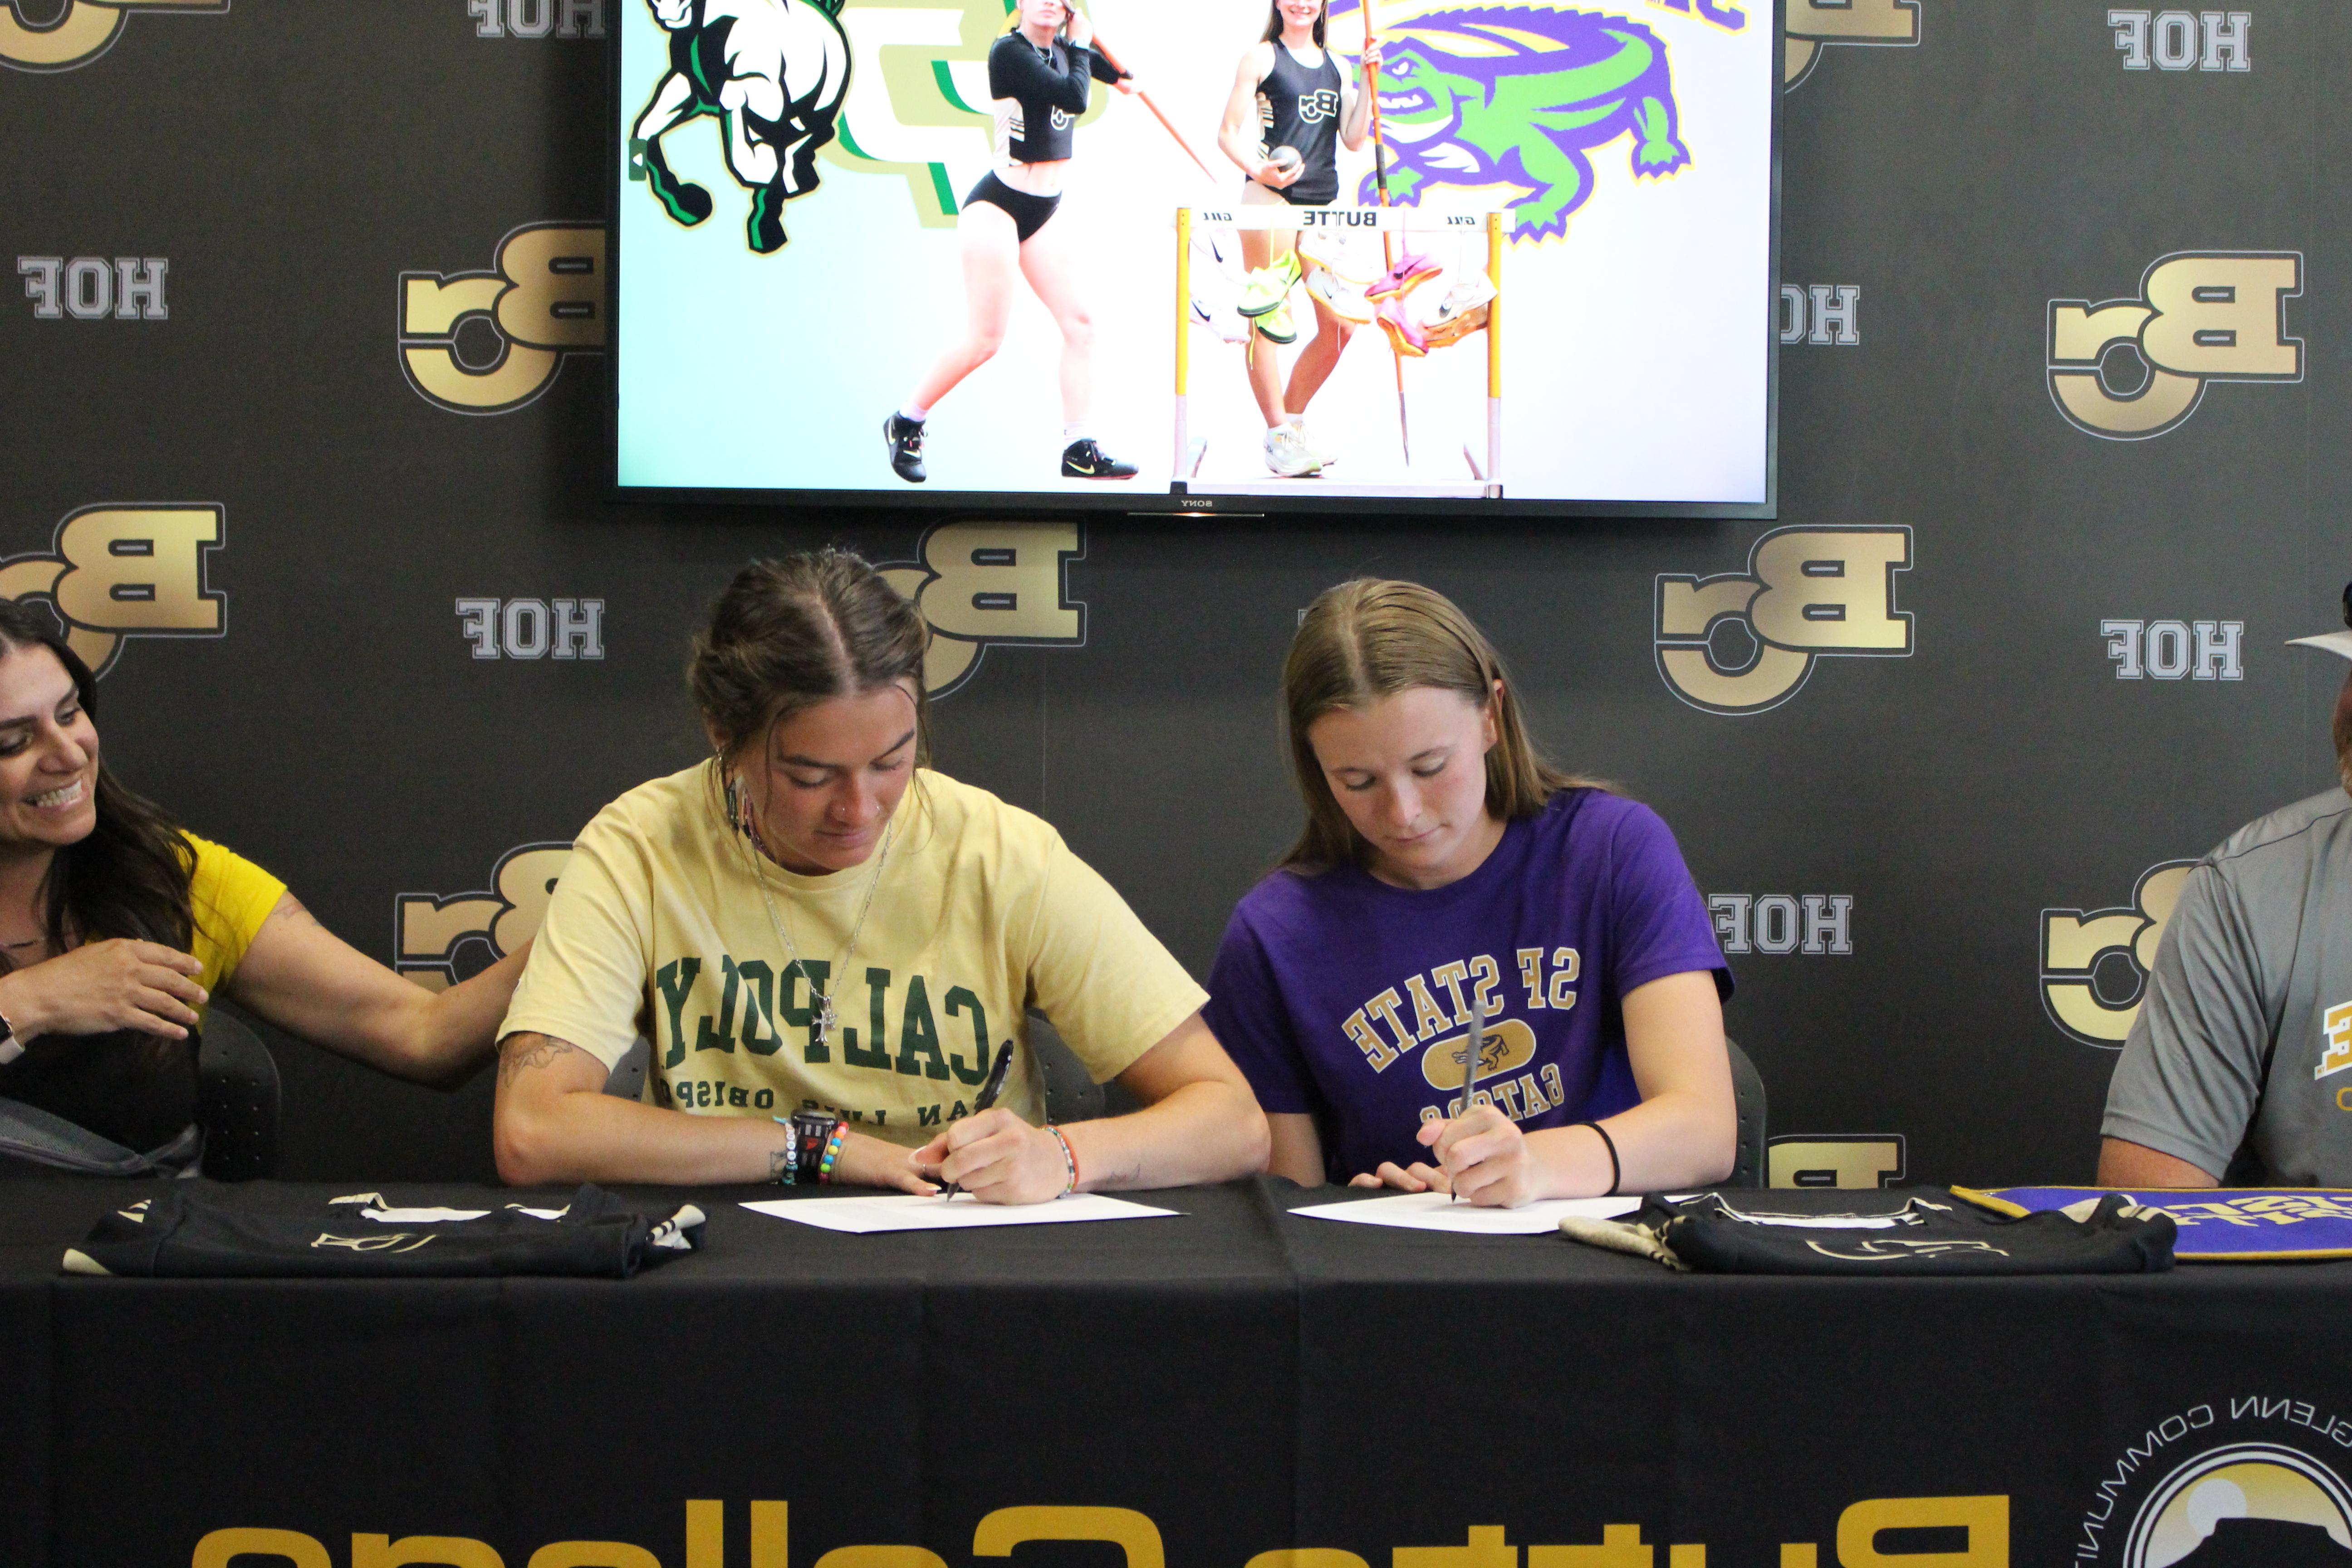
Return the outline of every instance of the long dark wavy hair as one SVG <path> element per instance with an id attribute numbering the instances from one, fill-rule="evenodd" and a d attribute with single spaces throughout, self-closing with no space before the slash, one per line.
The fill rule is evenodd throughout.
<path id="1" fill-rule="evenodd" d="M 1281 38 L 1284 22 L 1278 0 L 1270 4 L 1269 21 L 1261 41 L 1276 42 Z M 1312 26 L 1314 43 L 1319 47 L 1325 46 L 1328 19 L 1328 3 L 1326 1 Z"/>
<path id="2" fill-rule="evenodd" d="M 146 940 L 187 952 L 194 931 L 191 897 L 193 853 L 179 825 L 158 806 L 121 784 L 100 760 L 95 779 L 95 826 L 85 838 L 57 850 L 42 885 L 40 919 L 51 951 L 109 937 Z M 53 628 L 43 612 L 0 598 L 0 658 L 38 657 L 37 648 L 53 655 L 73 681 L 79 705 L 95 721 L 98 683 L 87 664 Z M 0 965 L 15 966 L 0 952 Z"/>

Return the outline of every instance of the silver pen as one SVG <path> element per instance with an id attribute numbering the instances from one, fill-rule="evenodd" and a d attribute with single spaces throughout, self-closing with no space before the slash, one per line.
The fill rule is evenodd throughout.
<path id="1" fill-rule="evenodd" d="M 1465 1074 L 1460 1114 L 1466 1116 L 1475 1105 L 1474 1097 L 1482 1054 L 1486 1017 L 1482 995 L 1474 991 L 1471 1031 L 1466 1041 L 1464 1054 Z M 1449 1192 L 1449 1202 L 1456 1196 Z"/>

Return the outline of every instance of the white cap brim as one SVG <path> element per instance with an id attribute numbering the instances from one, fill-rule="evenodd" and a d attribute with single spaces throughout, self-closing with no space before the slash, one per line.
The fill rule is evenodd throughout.
<path id="1" fill-rule="evenodd" d="M 2310 646 L 2334 654 L 2352 661 L 2352 629 L 2289 640 L 2288 646 Z"/>

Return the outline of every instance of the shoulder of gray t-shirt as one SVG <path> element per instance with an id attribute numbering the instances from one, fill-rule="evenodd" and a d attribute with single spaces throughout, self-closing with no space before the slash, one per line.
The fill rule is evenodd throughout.
<path id="1" fill-rule="evenodd" d="M 2235 831 L 2203 858 L 2231 885 L 2242 888 L 2282 873 L 2299 877 L 2313 858 L 2352 850 L 2352 836 L 2341 832 L 2352 816 L 2352 797 L 2338 786 L 2272 812 Z"/>

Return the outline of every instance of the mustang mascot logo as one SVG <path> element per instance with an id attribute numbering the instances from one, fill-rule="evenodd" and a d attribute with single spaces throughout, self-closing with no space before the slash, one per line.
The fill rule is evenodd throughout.
<path id="1" fill-rule="evenodd" d="M 816 188 L 815 156 L 836 134 L 835 119 L 849 79 L 850 47 L 836 17 L 842 0 L 649 0 L 656 21 L 670 35 L 670 66 L 631 130 L 629 178 L 647 183 L 673 219 L 690 227 L 710 216 L 714 202 L 709 191 L 674 174 L 661 152 L 660 137 L 686 121 L 709 114 L 720 119 L 727 165 L 738 182 L 753 193 L 746 233 L 751 250 L 765 256 L 786 244 L 782 205 Z"/>
<path id="2" fill-rule="evenodd" d="M 1646 26 L 1614 16 L 1532 5 L 1433 8 L 1388 30 L 1382 38 L 1380 105 L 1384 140 L 1389 143 L 1391 200 L 1415 205 L 1426 186 L 1517 184 L 1531 193 L 1515 210 L 1514 240 L 1564 235 L 1569 216 L 1591 195 L 1592 174 L 1587 153 L 1631 133 L 1633 173 L 1650 179 L 1670 174 L 1691 162 L 1677 135 L 1678 119 L 1665 47 Z M 1375 182 L 1367 177 L 1359 200 L 1375 201 Z M 1334 16 L 1356 7 L 1333 5 Z"/>

